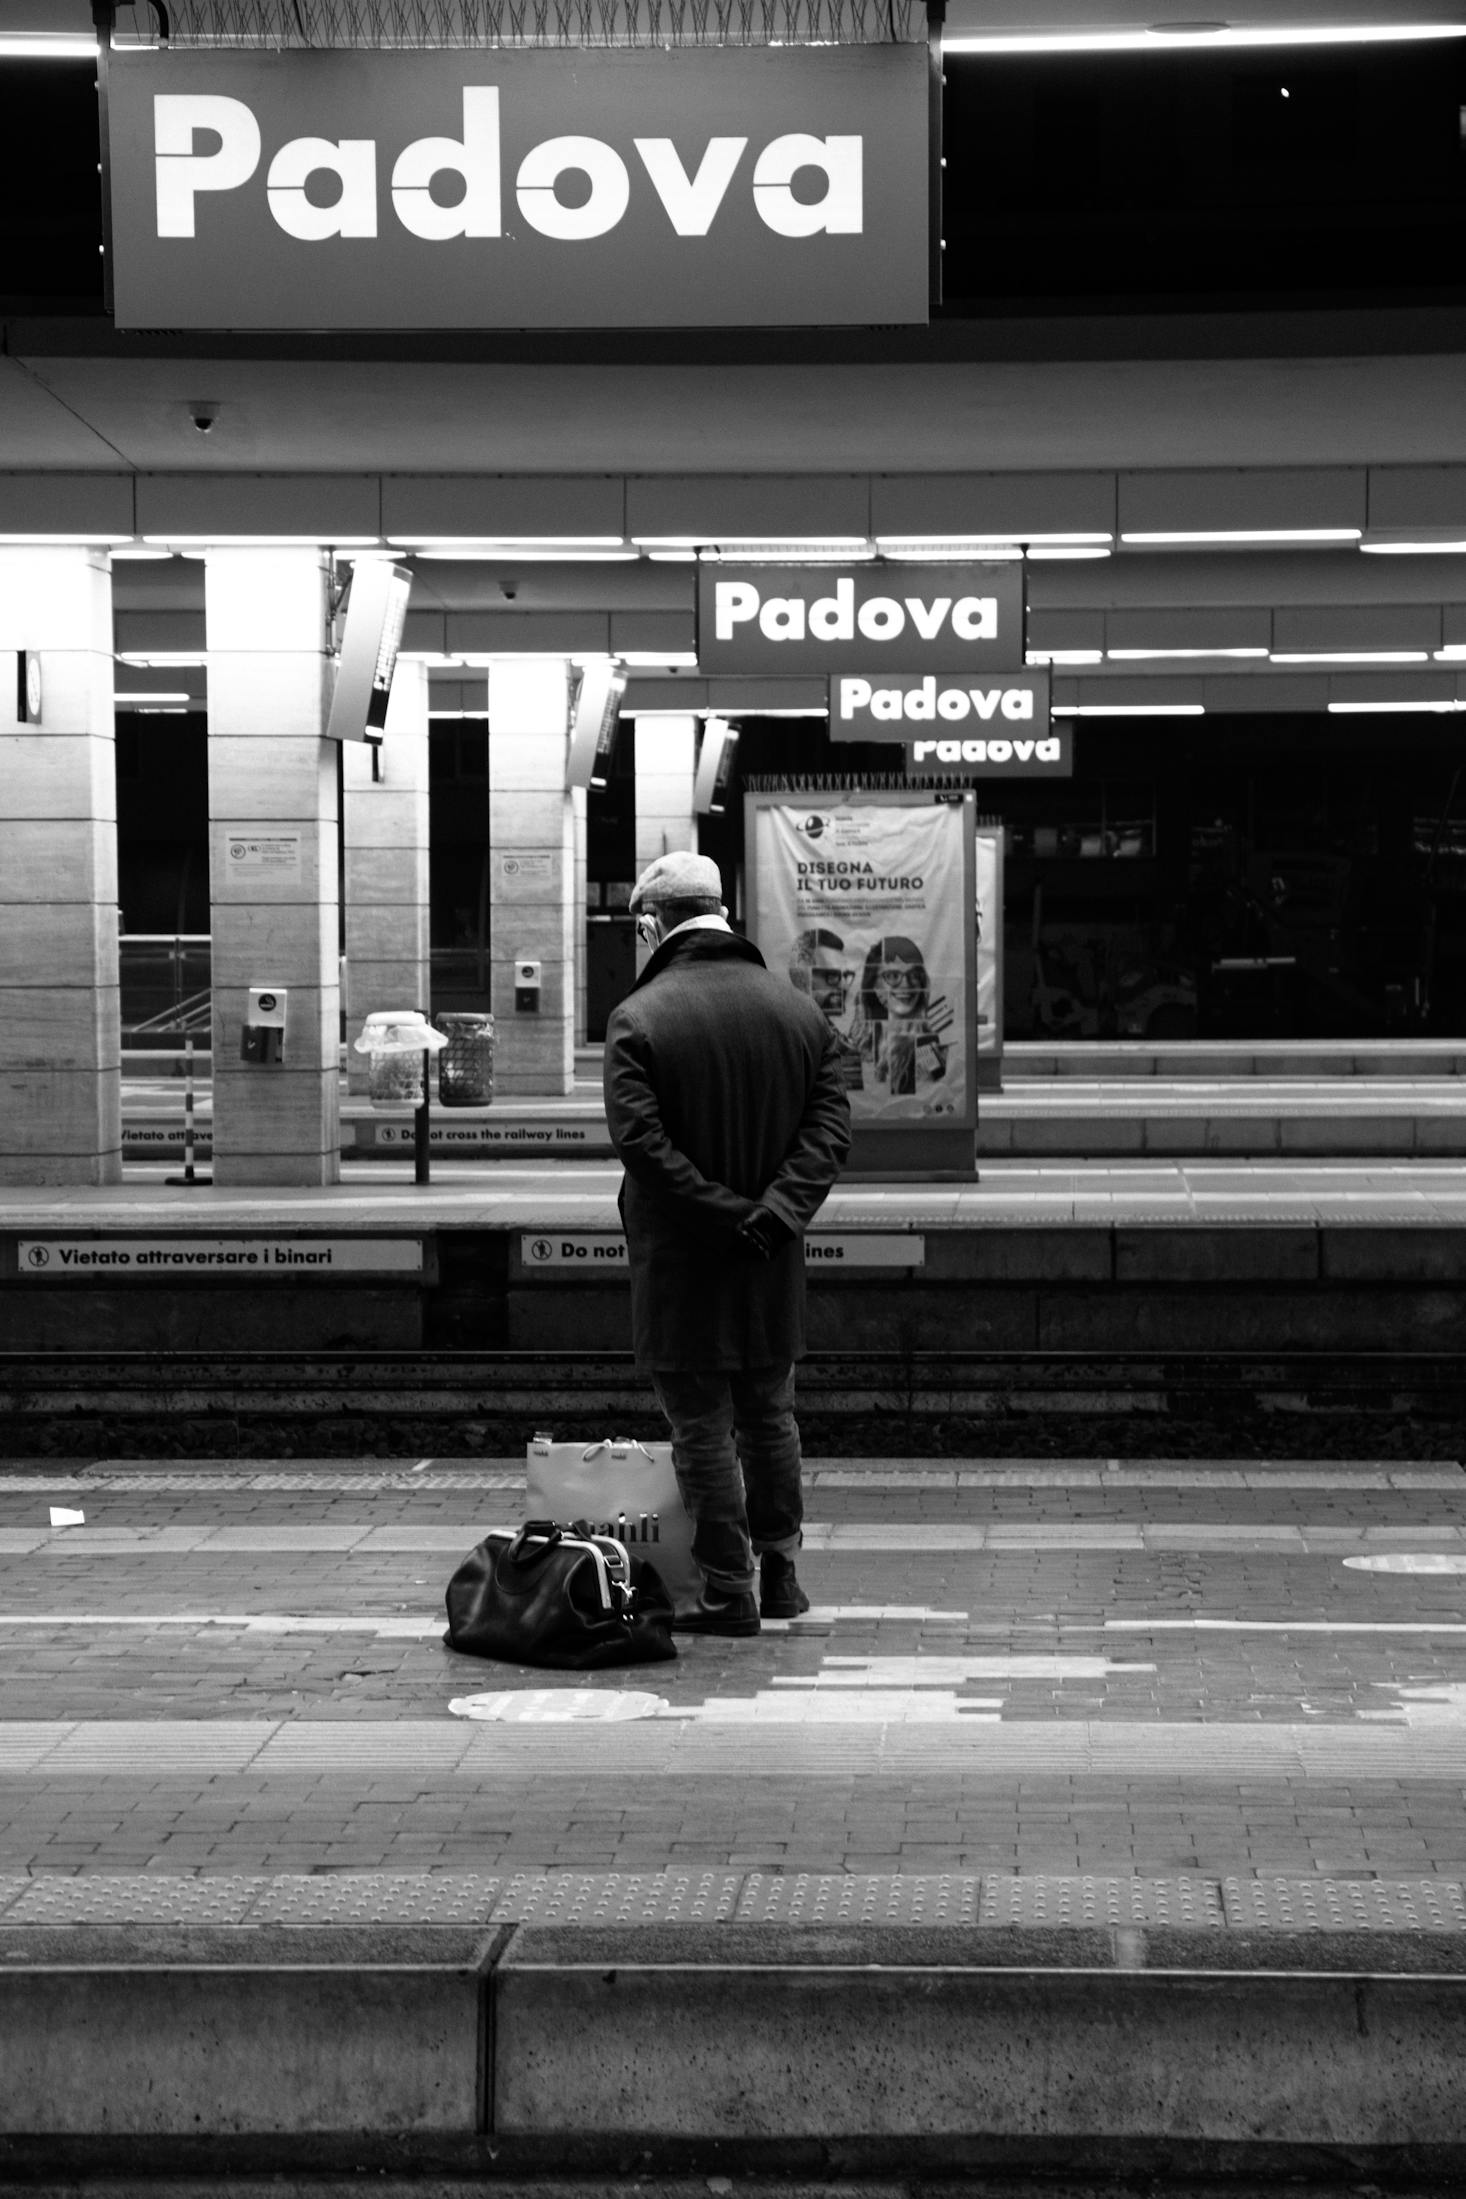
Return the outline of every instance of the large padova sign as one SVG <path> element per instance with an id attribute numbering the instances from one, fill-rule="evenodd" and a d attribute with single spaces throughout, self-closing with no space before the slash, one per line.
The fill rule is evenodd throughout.
<path id="1" fill-rule="evenodd" d="M 108 86 L 115 321 L 121 327 L 247 329 L 589 328 L 921 322 L 927 318 L 927 48 L 925 46 L 521 52 L 114 53 Z"/>

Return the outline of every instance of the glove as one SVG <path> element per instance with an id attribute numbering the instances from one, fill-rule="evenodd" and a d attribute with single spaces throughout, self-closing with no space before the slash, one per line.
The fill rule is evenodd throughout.
<path id="1" fill-rule="evenodd" d="M 736 1234 L 741 1245 L 759 1259 L 766 1260 L 793 1238 L 795 1232 L 768 1208 L 758 1204 L 747 1219 L 739 1226 Z"/>

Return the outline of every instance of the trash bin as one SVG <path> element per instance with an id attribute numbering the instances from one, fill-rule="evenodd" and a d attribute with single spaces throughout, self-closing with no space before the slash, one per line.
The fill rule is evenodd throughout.
<path id="1" fill-rule="evenodd" d="M 438 1063 L 439 1098 L 444 1106 L 485 1105 L 492 1101 L 494 1089 L 494 1017 L 484 1013 L 457 1012 L 440 1015 L 439 1024 L 447 1040 Z"/>
<path id="2" fill-rule="evenodd" d="M 366 1017 L 362 1033 L 354 1043 L 355 1050 L 370 1056 L 370 1096 L 372 1103 L 418 1106 L 423 1104 L 423 1054 L 440 1052 L 447 1044 L 445 1036 L 430 1025 L 420 1011 L 377 1011 Z"/>

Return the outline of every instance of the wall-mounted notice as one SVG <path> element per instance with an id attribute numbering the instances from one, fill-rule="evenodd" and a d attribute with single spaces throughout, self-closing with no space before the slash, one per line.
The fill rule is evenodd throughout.
<path id="1" fill-rule="evenodd" d="M 843 1268 L 919 1268 L 925 1265 L 925 1237 L 906 1233 L 834 1233 L 829 1231 L 808 1234 L 804 1241 L 805 1266 L 825 1270 Z M 520 1237 L 520 1257 L 526 1269 L 533 1271 L 627 1272 L 626 1239 L 613 1233 L 545 1232 Z"/>
<path id="2" fill-rule="evenodd" d="M 975 1125 L 974 963 L 976 885 L 973 862 L 974 807 L 971 795 L 939 801 L 928 795 L 832 798 L 827 806 L 759 796 L 749 797 L 750 929 L 768 964 L 809 994 L 831 1025 L 856 1127 L 920 1126 L 959 1129 Z"/>
<path id="3" fill-rule="evenodd" d="M 233 879 L 299 883 L 302 878 L 302 836 L 298 833 L 264 833 L 244 828 L 226 835 L 224 849 L 227 876 Z"/>
<path id="4" fill-rule="evenodd" d="M 39 1279 L 227 1276 L 255 1280 L 271 1277 L 344 1273 L 422 1273 L 424 1248 L 420 1239 L 278 1237 L 216 1238 L 95 1237 L 84 1239 L 23 1239 L 18 1246 L 18 1271 L 24 1277 Z"/>

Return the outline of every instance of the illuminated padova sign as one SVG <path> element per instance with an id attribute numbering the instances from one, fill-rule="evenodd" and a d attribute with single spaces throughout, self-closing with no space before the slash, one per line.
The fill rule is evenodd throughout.
<path id="1" fill-rule="evenodd" d="M 920 322 L 927 318 L 927 48 L 885 47 L 518 52 L 116 52 L 108 93 L 115 318 L 120 327 L 248 329 L 585 328 Z"/>
<path id="2" fill-rule="evenodd" d="M 883 673 L 889 670 L 973 673 L 1021 668 L 1023 661 L 1021 566 L 1014 563 L 944 567 L 915 564 L 838 567 L 755 565 L 736 567 L 707 563 L 699 567 L 698 666 L 705 672 Z"/>

